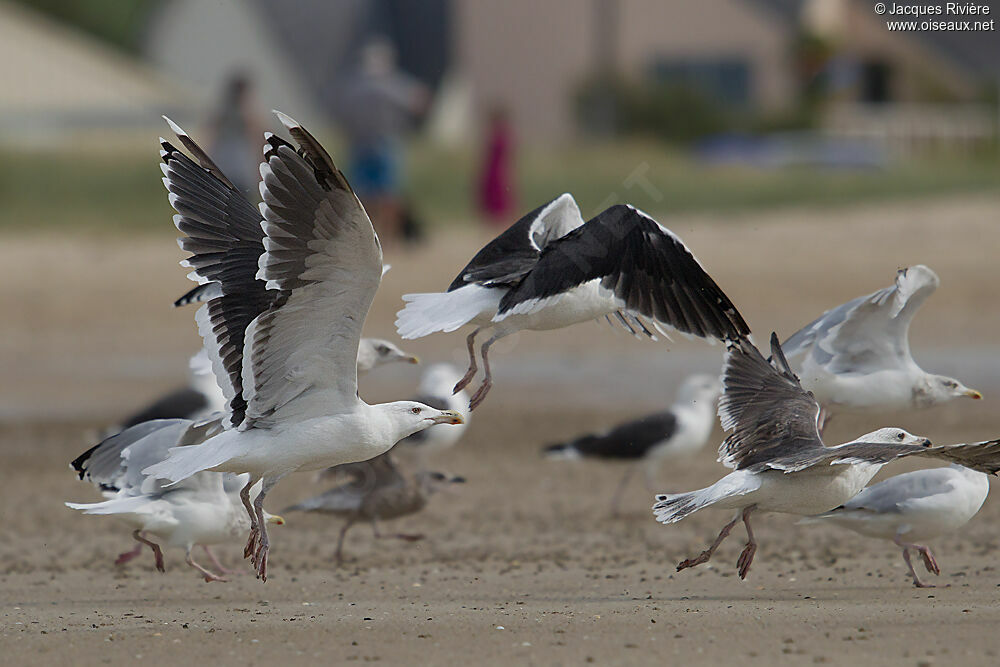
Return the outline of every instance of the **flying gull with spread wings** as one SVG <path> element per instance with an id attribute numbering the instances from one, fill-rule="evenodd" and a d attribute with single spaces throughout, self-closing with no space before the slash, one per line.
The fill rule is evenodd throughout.
<path id="1" fill-rule="evenodd" d="M 697 337 L 722 340 L 749 335 L 749 328 L 734 305 L 677 236 L 640 210 L 628 205 L 614 205 L 585 223 L 571 194 L 564 194 L 524 216 L 478 252 L 443 293 L 404 294 L 405 307 L 397 314 L 397 331 L 403 339 L 419 338 L 435 332 L 450 332 L 470 323 L 476 328 L 468 335 L 469 370 L 455 388 L 456 392 L 468 385 L 479 370 L 475 354 L 475 338 L 487 329 L 492 334 L 480 347 L 485 379 L 470 400 L 470 410 L 480 405 L 492 385 L 488 348 L 497 341 L 520 330 L 552 330 L 603 317 L 617 321 L 634 335 L 654 338 L 670 329 Z"/>
<path id="2" fill-rule="evenodd" d="M 981 398 L 981 394 L 953 378 L 927 373 L 912 358 L 908 337 L 910 324 L 917 310 L 941 283 L 938 276 L 927 266 L 915 265 L 898 271 L 893 285 L 850 301 L 830 310 L 788 338 L 781 346 L 789 359 L 803 357 L 799 376 L 804 387 L 812 392 L 823 408 L 821 428 L 831 415 L 841 411 L 877 412 L 881 411 L 926 408 L 960 397 Z"/>
<path id="3" fill-rule="evenodd" d="M 719 412 L 724 430 L 732 431 L 719 447 L 719 460 L 735 470 L 708 488 L 686 493 L 657 495 L 653 511 L 659 523 L 672 524 L 705 507 L 739 510 L 709 548 L 696 557 L 679 563 L 678 571 L 707 562 L 738 521 L 743 520 L 749 539 L 738 561 L 739 576 L 745 579 L 757 547 L 749 521 L 754 511 L 811 515 L 832 510 L 858 494 L 884 464 L 905 456 L 920 456 L 950 461 L 994 475 L 1000 468 L 1000 439 L 972 444 L 932 446 L 930 441 L 897 428 L 882 428 L 845 444 L 828 448 L 821 439 L 818 422 L 820 407 L 812 395 L 804 390 L 789 366 L 775 334 L 771 336 L 772 362 L 768 362 L 748 339 L 728 342 Z"/>
<path id="4" fill-rule="evenodd" d="M 190 277 L 201 284 L 218 281 L 220 294 L 199 308 L 195 316 L 218 381 L 228 402 L 221 432 L 196 445 L 171 448 L 168 457 L 143 472 L 178 482 L 203 470 L 251 474 L 240 496 L 252 522 L 245 555 L 251 558 L 259 578 L 266 581 L 269 540 L 263 518 L 263 501 L 277 482 L 289 473 L 370 459 L 388 450 L 400 439 L 438 423 L 461 423 L 461 415 L 409 401 L 369 405 L 358 396 L 357 361 L 361 330 L 382 276 L 382 249 L 367 214 L 346 179 L 321 144 L 295 120 L 277 112 L 297 146 L 273 134 L 266 133 L 259 214 L 187 134 L 172 126 L 194 161 L 167 141 L 161 141 L 162 168 L 183 250 L 191 254 L 183 263 L 191 269 Z M 263 479 L 261 490 L 251 504 L 250 489 Z M 264 253 L 260 252 L 262 225 Z"/>

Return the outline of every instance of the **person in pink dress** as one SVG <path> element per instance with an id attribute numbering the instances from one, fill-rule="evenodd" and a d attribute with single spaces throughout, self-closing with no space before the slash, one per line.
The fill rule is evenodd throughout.
<path id="1" fill-rule="evenodd" d="M 505 108 L 497 106 L 489 113 L 489 124 L 486 137 L 486 149 L 484 155 L 479 187 L 479 208 L 486 221 L 496 226 L 505 226 L 512 221 L 511 215 L 515 208 L 515 196 L 513 166 L 513 135 Z"/>

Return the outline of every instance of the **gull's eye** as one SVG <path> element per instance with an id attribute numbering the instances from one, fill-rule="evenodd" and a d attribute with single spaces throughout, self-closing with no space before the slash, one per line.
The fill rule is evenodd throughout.
<path id="1" fill-rule="evenodd" d="M 899 432 L 897 435 L 897 439 L 901 441 L 904 440 L 905 436 L 906 435 L 902 432 Z"/>
<path id="2" fill-rule="evenodd" d="M 421 414 L 421 408 L 417 407 L 415 407 L 410 410 L 412 414 L 417 415 Z"/>
<path id="3" fill-rule="evenodd" d="M 389 349 L 385 346 L 378 346 L 377 351 L 378 353 L 383 355 L 388 353 Z"/>
<path id="4" fill-rule="evenodd" d="M 947 381 L 946 383 L 945 381 L 945 386 L 952 389 L 957 387 L 957 383 L 953 381 Z"/>

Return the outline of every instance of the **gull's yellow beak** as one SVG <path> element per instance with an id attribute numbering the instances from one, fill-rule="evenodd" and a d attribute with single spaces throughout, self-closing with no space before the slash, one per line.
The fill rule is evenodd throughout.
<path id="1" fill-rule="evenodd" d="M 465 422 L 464 418 L 459 412 L 452 410 L 447 410 L 432 418 L 433 424 L 464 424 Z"/>
<path id="2" fill-rule="evenodd" d="M 972 389 L 967 389 L 964 393 L 964 395 L 976 400 L 982 399 L 982 395 L 979 391 Z"/>
<path id="3" fill-rule="evenodd" d="M 419 357 L 415 355 L 412 355 L 405 358 L 406 361 L 411 364 L 419 364 L 421 361 Z"/>
<path id="4" fill-rule="evenodd" d="M 271 515 L 265 520 L 269 523 L 277 525 L 283 525 L 286 523 L 284 518 L 278 515 Z"/>

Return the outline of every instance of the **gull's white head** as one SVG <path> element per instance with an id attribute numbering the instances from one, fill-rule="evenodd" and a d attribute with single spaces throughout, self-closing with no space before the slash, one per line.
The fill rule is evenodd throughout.
<path id="1" fill-rule="evenodd" d="M 404 351 L 394 344 L 386 340 L 370 338 L 363 338 L 359 346 L 358 359 L 359 371 L 366 372 L 382 365 L 394 362 L 405 362 L 413 364 L 419 363 L 419 358 Z"/>
<path id="2" fill-rule="evenodd" d="M 698 404 L 703 403 L 714 408 L 715 402 L 721 392 L 722 387 L 718 377 L 705 374 L 697 374 L 686 377 L 677 392 L 678 401 Z"/>
<path id="3" fill-rule="evenodd" d="M 919 390 L 916 399 L 918 403 L 923 399 L 931 405 L 947 401 L 953 398 L 966 397 L 978 400 L 982 398 L 982 394 L 978 391 L 968 387 L 956 379 L 945 376 L 928 374 L 927 383 L 921 396 Z"/>
<path id="4" fill-rule="evenodd" d="M 393 423 L 397 433 L 397 441 L 412 434 L 438 424 L 464 424 L 464 418 L 460 413 L 454 410 L 439 410 L 418 402 L 410 401 L 399 401 L 391 403 L 381 404 L 379 407 Z"/>
<path id="5" fill-rule="evenodd" d="M 914 435 L 902 429 L 894 427 L 885 427 L 864 435 L 856 439 L 856 442 L 883 444 L 892 444 L 915 445 L 929 447 L 932 443 L 928 438 L 921 436 Z"/>

